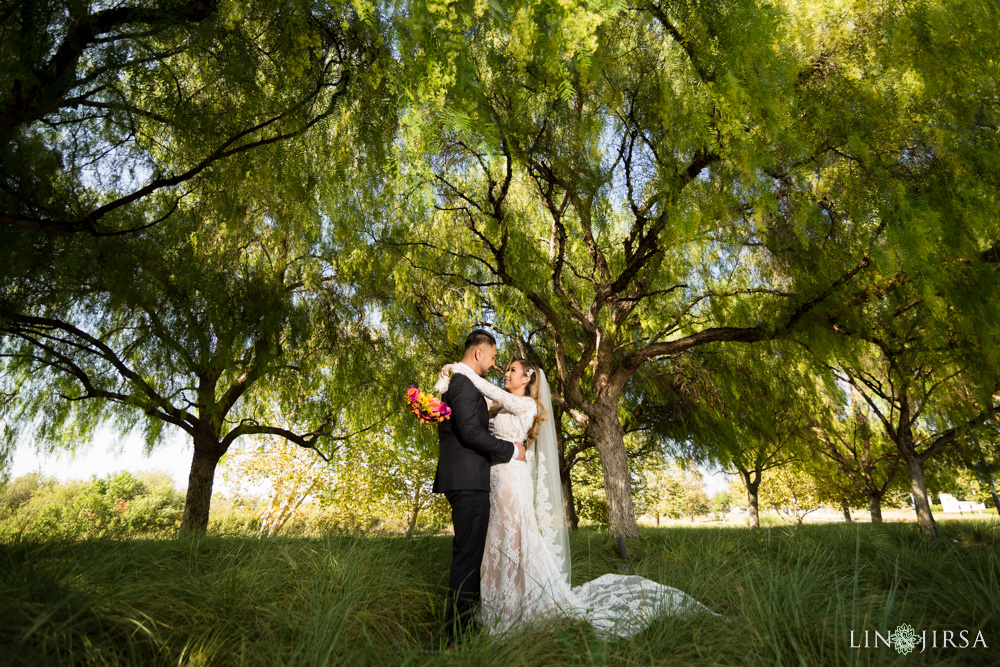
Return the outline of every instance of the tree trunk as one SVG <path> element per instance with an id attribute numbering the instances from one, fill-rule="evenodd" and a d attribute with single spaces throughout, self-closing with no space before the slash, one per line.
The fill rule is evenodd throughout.
<path id="1" fill-rule="evenodd" d="M 936 538 L 938 534 L 935 521 L 932 515 L 921 463 L 917 457 L 904 453 L 904 458 L 907 464 L 918 524 L 921 530 L 927 537 Z"/>
<path id="2" fill-rule="evenodd" d="M 561 470 L 561 480 L 563 492 L 563 501 L 566 520 L 568 529 L 572 531 L 578 530 L 579 524 L 579 517 L 576 508 L 571 479 L 568 470 L 563 473 Z"/>
<path id="3" fill-rule="evenodd" d="M 417 485 L 411 505 L 411 512 L 406 532 L 405 532 L 404 537 L 411 537 L 415 529 L 421 507 L 420 493 L 421 489 Z"/>
<path id="4" fill-rule="evenodd" d="M 844 519 L 846 523 L 851 523 L 852 519 L 850 511 L 850 504 L 845 498 L 841 503 Z"/>
<path id="5" fill-rule="evenodd" d="M 263 538 L 267 535 L 276 507 L 279 501 L 279 493 L 276 487 L 273 491 L 268 507 L 261 515 L 261 523 L 258 537 Z"/>
<path id="6" fill-rule="evenodd" d="M 605 486 L 605 495 L 608 511 L 610 534 L 614 537 L 623 537 L 627 539 L 640 539 L 631 492 L 631 487 L 627 455 L 622 427 L 617 419 L 617 403 L 613 409 L 593 420 L 588 429 L 597 447 L 600 456 Z"/>
<path id="7" fill-rule="evenodd" d="M 881 510 L 881 496 L 871 492 L 868 496 L 868 501 L 871 518 L 871 523 L 882 523 L 883 521 Z"/>
<path id="8" fill-rule="evenodd" d="M 181 533 L 187 535 L 201 535 L 206 532 L 208 523 L 215 470 L 221 455 L 219 443 L 207 442 L 199 443 L 196 438 L 193 458 L 190 472 L 181 527 Z"/>
<path id="9" fill-rule="evenodd" d="M 994 506 L 1000 515 L 1000 497 L 997 492 L 992 472 L 984 457 L 980 455 L 979 466 L 981 473 L 981 477 L 987 484 L 991 494 Z"/>
<path id="10" fill-rule="evenodd" d="M 568 530 L 577 532 L 579 525 L 579 518 L 575 503 L 571 475 L 571 466 L 568 466 L 565 457 L 565 446 L 564 433 L 562 427 L 562 410 L 554 405 L 552 418 L 555 425 L 557 448 L 560 466 L 560 478 L 563 494 L 564 512 Z"/>
<path id="11" fill-rule="evenodd" d="M 294 508 L 291 508 L 293 497 L 288 497 L 271 517 L 267 534 L 268 539 L 274 537 L 280 530 L 294 512 Z"/>
<path id="12" fill-rule="evenodd" d="M 747 484 L 748 514 L 749 523 L 751 530 L 756 530 L 760 528 L 759 515 L 758 493 L 759 485 Z"/>
<path id="13" fill-rule="evenodd" d="M 997 491 L 992 474 L 988 474 L 988 484 L 991 495 L 993 500 L 994 506 L 997 510 L 1000 515 L 1000 498 Z"/>
<path id="14" fill-rule="evenodd" d="M 291 498 L 282 509 L 277 523 L 273 523 L 268 533 L 268 537 L 273 537 L 293 517 L 308 495 L 315 486 L 315 481 L 304 493 L 300 495 L 294 506 L 291 506 Z"/>

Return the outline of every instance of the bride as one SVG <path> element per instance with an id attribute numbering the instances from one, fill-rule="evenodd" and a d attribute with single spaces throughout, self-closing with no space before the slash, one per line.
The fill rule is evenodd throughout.
<path id="1" fill-rule="evenodd" d="M 581 586 L 571 587 L 571 569 L 568 533 L 565 521 L 554 424 L 552 420 L 551 396 L 544 373 L 537 365 L 523 358 L 510 361 L 504 376 L 505 392 L 460 363 L 443 366 L 438 389 L 443 391 L 451 372 L 464 374 L 491 403 L 490 429 L 497 438 L 526 443 L 527 460 L 492 464 L 490 472 L 490 511 L 485 553 L 481 566 L 481 603 L 478 619 L 492 634 L 501 634 L 524 628 L 543 619 L 560 615 L 588 620 L 600 634 L 628 637 L 641 631 L 658 615 L 709 611 L 683 592 L 637 576 L 606 574 Z"/>

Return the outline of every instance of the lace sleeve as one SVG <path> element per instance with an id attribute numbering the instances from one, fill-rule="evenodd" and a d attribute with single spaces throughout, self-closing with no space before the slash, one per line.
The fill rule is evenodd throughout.
<path id="1" fill-rule="evenodd" d="M 531 397 L 522 397 L 516 396 L 498 387 L 471 371 L 459 365 L 455 365 L 452 369 L 455 373 L 460 373 L 471 380 L 475 387 L 488 399 L 498 403 L 512 413 L 518 415 L 527 413 L 536 409 L 534 401 Z"/>

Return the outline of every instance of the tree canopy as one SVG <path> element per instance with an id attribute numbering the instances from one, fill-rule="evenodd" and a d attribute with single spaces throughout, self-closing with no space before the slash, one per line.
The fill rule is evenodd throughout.
<path id="1" fill-rule="evenodd" d="M 53 2 L 12 4 L 2 15 L 0 119 L 0 260 L 6 260 L 0 299 L 10 443 L 24 430 L 49 443 L 113 417 L 124 429 L 142 422 L 152 443 L 165 423 L 184 429 L 195 441 L 200 505 L 185 523 L 204 527 L 214 463 L 241 435 L 272 434 L 331 456 L 334 442 L 390 417 L 392 398 L 421 367 L 452 361 L 470 325 L 483 322 L 503 336 L 502 345 L 543 364 L 554 392 L 567 491 L 573 462 L 597 453 L 611 533 L 636 538 L 632 433 L 741 471 L 754 509 L 761 472 L 792 459 L 806 459 L 825 433 L 826 456 L 855 472 L 844 451 L 846 384 L 853 384 L 915 478 L 927 457 L 976 430 L 997 411 L 998 186 L 1000 9 L 974 0 L 860 4 L 812 1 L 481 3 L 212 2 Z M 929 391 L 924 422 L 903 415 L 913 378 Z M 919 453 L 896 436 L 905 422 L 938 443 Z M 400 470 L 384 452 L 364 452 L 371 465 Z M 408 438 L 397 421 L 378 432 Z M 869 500 L 888 482 L 863 483 Z M 417 503 L 422 486 L 403 486 Z"/>
<path id="2" fill-rule="evenodd" d="M 48 0 L 41 2 L 6 3 L 0 23 L 0 165 L 0 224 L 36 230 L 106 234 L 126 232 L 158 223 L 182 209 L 209 173 L 254 150 L 304 135 L 308 130 L 352 107 L 355 115 L 379 108 L 377 103 L 361 103 L 366 79 L 386 76 L 377 63 L 384 48 L 374 21 L 364 21 L 347 3 L 279 2 L 223 3 L 212 0 L 107 3 Z"/>

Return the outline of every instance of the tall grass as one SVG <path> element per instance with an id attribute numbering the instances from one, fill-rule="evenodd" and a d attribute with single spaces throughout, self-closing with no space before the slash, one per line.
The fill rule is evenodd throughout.
<path id="1" fill-rule="evenodd" d="M 443 641 L 441 622 L 450 551 L 450 537 L 405 538 L 334 535 L 322 538 L 209 537 L 198 540 L 160 540 L 36 542 L 23 537 L 0 545 L 0 664 L 179 665 L 468 664 L 555 665 L 559 664 L 852 665 L 935 664 L 997 664 L 1000 653 L 1000 521 L 941 523 L 942 540 L 926 542 L 912 525 L 814 525 L 765 528 L 755 534 L 741 528 L 643 528 L 645 540 L 630 544 L 630 571 L 690 593 L 726 619 L 705 616 L 660 618 L 639 637 L 603 642 L 582 623 L 558 622 L 500 640 L 480 635 L 450 649 Z M 903 622 L 919 631 L 970 630 L 970 642 L 980 630 L 989 648 L 941 648 L 903 657 L 892 648 L 850 648 L 850 633 L 891 631 Z M 616 548 L 602 531 L 587 527 L 572 537 L 575 584 L 624 567 Z"/>

